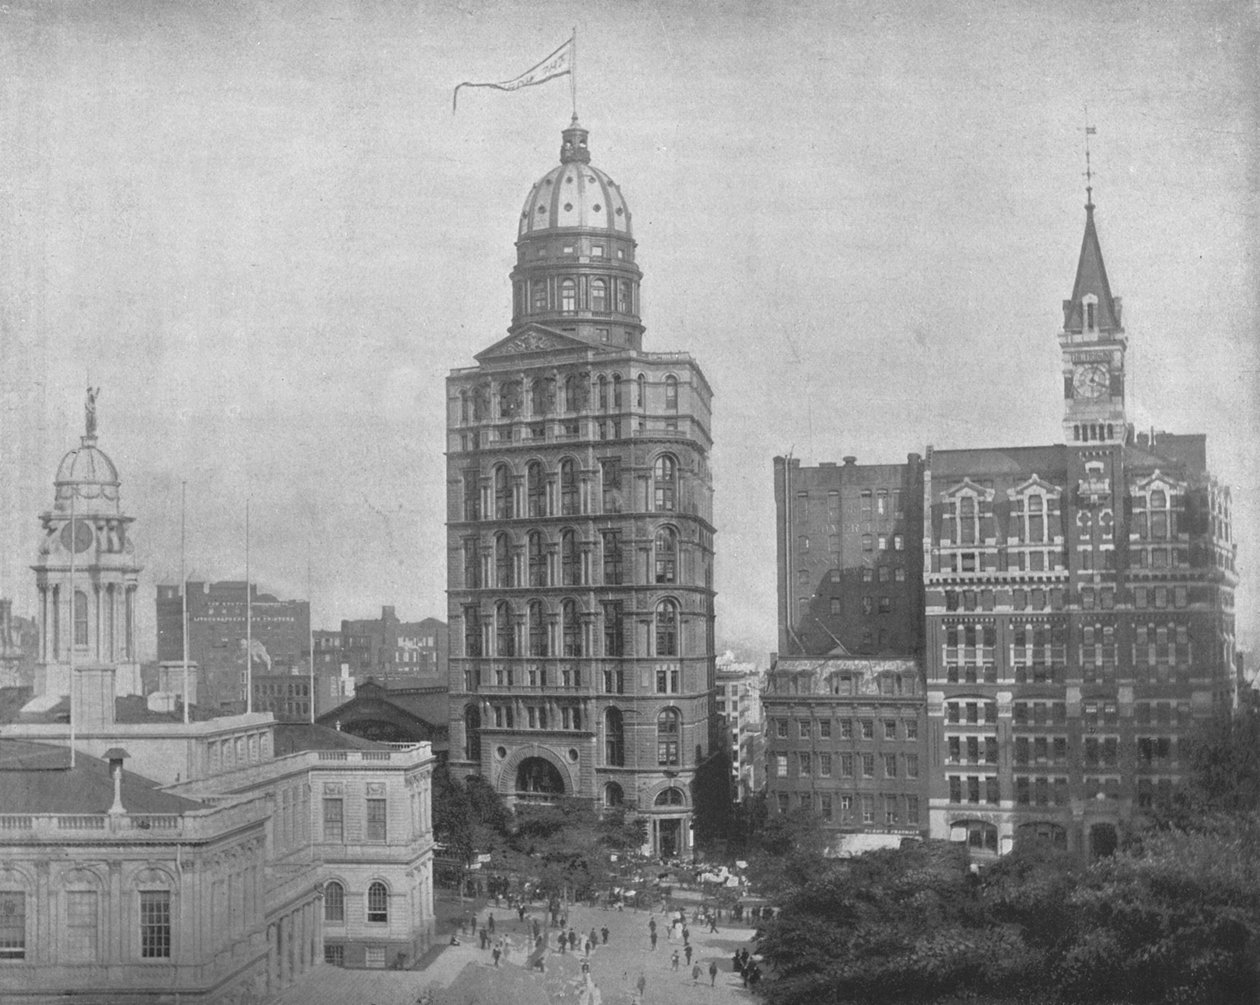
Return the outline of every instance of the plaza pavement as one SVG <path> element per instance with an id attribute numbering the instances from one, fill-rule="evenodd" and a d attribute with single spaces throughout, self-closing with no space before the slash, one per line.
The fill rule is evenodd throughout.
<path id="1" fill-rule="evenodd" d="M 462 937 L 460 946 L 447 946 L 422 969 L 401 971 L 344 969 L 321 964 L 293 986 L 268 1001 L 277 1005 L 414 1005 L 421 993 L 431 992 L 433 1005 L 593 1005 L 581 971 L 582 952 L 561 954 L 553 948 L 547 954 L 545 972 L 529 971 L 525 965 L 530 916 L 545 920 L 538 903 L 522 925 L 508 908 L 481 908 L 477 916 L 482 923 L 490 911 L 496 919 L 496 937 L 507 937 L 515 945 L 507 961 L 494 968 L 490 951 L 479 949 L 477 936 Z M 703 931 L 701 922 L 691 927 L 693 962 L 701 964 L 701 981 L 694 982 L 683 958 L 681 941 L 669 942 L 661 913 L 629 909 L 622 911 L 576 906 L 569 908 L 569 923 L 580 935 L 607 925 L 610 931 L 609 944 L 599 946 L 590 956 L 590 981 L 599 991 L 599 1005 L 636 1005 L 635 985 L 641 972 L 647 981 L 642 1005 L 754 1005 L 754 1000 L 730 965 L 733 952 L 744 945 L 751 949 L 752 928 L 723 921 L 715 935 Z M 650 951 L 648 922 L 653 913 L 658 923 L 658 947 Z M 714 987 L 709 986 L 708 964 L 715 959 L 719 969 Z M 680 953 L 679 971 L 671 970 L 671 955 L 676 947 Z M 439 938 L 449 938 L 451 924 L 439 923 Z M 549 931 L 549 945 L 556 946 L 555 929 Z"/>

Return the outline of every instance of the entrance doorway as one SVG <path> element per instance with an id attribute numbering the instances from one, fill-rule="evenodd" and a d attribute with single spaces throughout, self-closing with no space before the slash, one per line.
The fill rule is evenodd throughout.
<path id="1" fill-rule="evenodd" d="M 1093 858 L 1109 857 L 1115 852 L 1118 842 L 1115 826 L 1109 824 L 1095 824 L 1090 829 L 1090 851 Z"/>
<path id="2" fill-rule="evenodd" d="M 682 821 L 676 818 L 660 820 L 658 824 L 658 853 L 661 858 L 670 858 L 678 856 L 681 850 L 680 844 L 681 828 Z"/>

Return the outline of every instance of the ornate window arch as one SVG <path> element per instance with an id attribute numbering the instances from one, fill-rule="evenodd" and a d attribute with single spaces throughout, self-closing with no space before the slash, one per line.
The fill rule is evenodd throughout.
<path id="1" fill-rule="evenodd" d="M 527 466 L 526 481 L 527 510 L 529 518 L 547 517 L 547 492 L 545 470 L 541 462 L 533 461 Z"/>
<path id="2" fill-rule="evenodd" d="M 515 633 L 515 628 L 510 604 L 506 601 L 500 601 L 496 604 L 495 613 L 496 645 L 496 655 L 502 657 L 512 657 L 516 656 Z"/>
<path id="3" fill-rule="evenodd" d="M 612 381 L 612 407 L 614 411 L 619 411 L 623 408 L 622 387 L 622 378 L 620 374 L 613 374 L 611 379 Z"/>
<path id="4" fill-rule="evenodd" d="M 564 381 L 564 410 L 570 413 L 579 411 L 581 377 L 577 374 L 569 374 Z"/>
<path id="5" fill-rule="evenodd" d="M 547 558 L 543 536 L 540 531 L 535 530 L 528 533 L 527 540 L 528 581 L 529 587 L 545 587 L 549 585 L 548 580 Z"/>
<path id="6" fill-rule="evenodd" d="M 679 755 L 681 735 L 681 714 L 677 708 L 667 706 L 658 713 L 657 724 L 658 764 L 664 766 L 675 766 L 679 764 Z"/>
<path id="7" fill-rule="evenodd" d="M 503 588 L 510 588 L 514 586 L 514 563 L 511 536 L 504 532 L 495 535 L 495 554 L 496 586 Z"/>
<path id="8" fill-rule="evenodd" d="M 610 808 L 622 806 L 624 802 L 624 792 L 621 786 L 615 782 L 608 782 L 604 787 L 604 805 Z"/>
<path id="9" fill-rule="evenodd" d="M 528 610 L 529 626 L 529 655 L 533 657 L 545 658 L 549 656 L 549 635 L 544 606 L 541 601 L 535 600 L 530 602 Z"/>
<path id="10" fill-rule="evenodd" d="M 576 313 L 577 306 L 576 297 L 576 283 L 574 279 L 565 277 L 560 284 L 560 300 L 561 312 L 567 314 Z"/>
<path id="11" fill-rule="evenodd" d="M 597 394 L 598 410 L 603 411 L 608 411 L 608 382 L 605 374 L 599 374 L 597 381 Z"/>
<path id="12" fill-rule="evenodd" d="M 495 466 L 493 473 L 493 489 L 495 518 L 500 520 L 514 518 L 513 495 L 510 471 L 506 464 L 500 464 Z"/>
<path id="13" fill-rule="evenodd" d="M 336 880 L 329 880 L 324 885 L 324 921 L 328 923 L 345 924 L 345 889 L 342 883 Z"/>
<path id="14" fill-rule="evenodd" d="M 561 585 L 568 586 L 581 585 L 581 560 L 577 545 L 575 532 L 571 529 L 564 529 L 561 533 L 560 551 L 561 563 Z"/>
<path id="15" fill-rule="evenodd" d="M 679 634 L 679 609 L 676 601 L 666 598 L 657 603 L 654 614 L 655 656 L 680 656 Z"/>
<path id="16" fill-rule="evenodd" d="M 389 923 L 389 890 L 384 882 L 377 880 L 368 885 L 366 903 L 366 922 L 371 923 Z"/>
<path id="17" fill-rule="evenodd" d="M 594 278 L 591 282 L 590 290 L 591 302 L 591 311 L 598 312 L 608 312 L 608 291 L 607 282 L 601 278 Z"/>
<path id="18" fill-rule="evenodd" d="M 678 411 L 678 380 L 674 375 L 670 374 L 665 377 L 665 408 L 669 411 Z"/>
<path id="19" fill-rule="evenodd" d="M 654 583 L 659 584 L 674 584 L 677 580 L 678 548 L 678 534 L 675 528 L 669 525 L 663 525 L 657 529 L 654 541 Z"/>
<path id="20" fill-rule="evenodd" d="M 636 379 L 636 407 L 641 408 L 646 407 L 646 389 L 647 381 L 645 373 L 639 373 Z"/>
<path id="21" fill-rule="evenodd" d="M 559 477 L 560 483 L 560 510 L 562 515 L 574 515 L 578 514 L 580 507 L 579 488 L 575 461 L 571 458 L 565 458 L 560 463 Z"/>
<path id="22" fill-rule="evenodd" d="M 579 618 L 578 608 L 574 600 L 567 598 L 562 601 L 561 613 L 562 655 L 566 657 L 579 657 L 583 655 L 583 647 L 582 628 Z"/>
<path id="23" fill-rule="evenodd" d="M 653 465 L 653 508 L 660 512 L 675 512 L 677 501 L 677 463 L 673 455 L 663 454 L 657 457 Z"/>
<path id="24" fill-rule="evenodd" d="M 686 801 L 685 796 L 681 789 L 676 786 L 671 786 L 658 793 L 654 799 L 653 805 L 658 807 L 681 806 L 686 806 Z"/>

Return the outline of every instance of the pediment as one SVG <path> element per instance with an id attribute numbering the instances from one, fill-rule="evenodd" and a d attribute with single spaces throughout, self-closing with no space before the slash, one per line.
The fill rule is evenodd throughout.
<path id="1" fill-rule="evenodd" d="M 523 330 L 508 336 L 476 354 L 474 358 L 481 361 L 526 355 L 536 355 L 577 350 L 605 349 L 602 344 L 593 342 L 540 325 L 529 325 Z"/>
<path id="2" fill-rule="evenodd" d="M 973 481 L 968 477 L 964 477 L 961 482 L 956 483 L 940 493 L 940 499 L 945 500 L 951 500 L 963 495 L 972 495 L 980 499 L 992 500 L 995 494 L 993 490 L 985 487 Z"/>
<path id="3" fill-rule="evenodd" d="M 1030 478 L 1008 490 L 1008 497 L 1013 500 L 1034 491 L 1039 491 L 1049 497 L 1056 498 L 1060 496 L 1062 491 L 1061 486 L 1048 482 L 1034 472 Z"/>
<path id="4" fill-rule="evenodd" d="M 1135 490 L 1139 493 L 1148 493 L 1152 488 L 1161 487 L 1171 493 L 1181 492 L 1185 491 L 1187 487 L 1186 483 L 1172 478 L 1157 469 L 1151 475 L 1134 483 Z"/>

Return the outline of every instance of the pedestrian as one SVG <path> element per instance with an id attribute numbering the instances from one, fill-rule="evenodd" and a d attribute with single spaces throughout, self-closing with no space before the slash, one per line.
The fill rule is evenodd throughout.
<path id="1" fill-rule="evenodd" d="M 679 952 L 675 949 L 672 954 L 671 959 L 671 968 L 674 972 L 679 970 Z"/>
<path id="2" fill-rule="evenodd" d="M 593 925 L 589 934 L 589 941 L 593 946 L 599 944 L 598 935 L 596 928 Z"/>
<path id="3" fill-rule="evenodd" d="M 589 960 L 583 960 L 581 968 L 584 976 L 589 975 L 590 971 L 590 965 Z"/>
<path id="4" fill-rule="evenodd" d="M 488 917 L 487 927 L 488 931 L 492 937 L 495 933 L 495 920 L 492 912 Z"/>
<path id="5" fill-rule="evenodd" d="M 732 972 L 737 972 L 741 970 L 742 960 L 740 951 L 736 950 L 732 956 Z"/>
<path id="6" fill-rule="evenodd" d="M 687 964 L 690 965 L 692 960 L 693 948 L 688 943 L 684 948 L 685 955 Z"/>
<path id="7" fill-rule="evenodd" d="M 490 947 L 490 938 L 486 926 L 482 925 L 479 931 L 480 947 L 483 951 L 484 950 Z"/>
<path id="8" fill-rule="evenodd" d="M 701 969 L 699 962 L 698 961 L 693 965 L 692 972 L 692 979 L 693 983 L 698 983 L 700 979 Z"/>
<path id="9" fill-rule="evenodd" d="M 502 949 L 500 944 L 497 940 L 492 951 L 493 963 L 494 966 L 498 968 L 501 955 L 502 955 Z"/>
<path id="10" fill-rule="evenodd" d="M 644 974 L 641 972 L 636 981 L 636 985 L 639 1001 L 642 1002 L 644 996 L 646 985 L 646 979 Z"/>
<path id="11" fill-rule="evenodd" d="M 568 934 L 569 946 L 572 951 L 576 952 L 578 941 L 577 933 L 570 927 Z"/>
<path id="12" fill-rule="evenodd" d="M 718 971 L 718 966 L 715 960 L 711 960 L 708 970 L 711 982 L 711 987 L 715 986 L 715 982 Z"/>
<path id="13" fill-rule="evenodd" d="M 609 930 L 606 926 L 602 926 L 600 930 L 602 940 L 602 944 L 606 945 L 608 942 Z"/>
<path id="14" fill-rule="evenodd" d="M 650 948 L 654 951 L 657 945 L 657 934 L 654 928 L 650 933 Z"/>
<path id="15" fill-rule="evenodd" d="M 689 944 L 689 939 L 690 931 L 688 927 L 684 925 L 682 928 L 682 935 L 684 944 Z"/>
<path id="16" fill-rule="evenodd" d="M 562 954 L 566 953 L 567 939 L 564 932 L 561 932 L 558 940 L 559 952 Z"/>
<path id="17" fill-rule="evenodd" d="M 525 920 L 525 906 L 523 903 L 519 903 L 517 907 L 518 917 L 519 921 L 522 922 Z"/>
<path id="18" fill-rule="evenodd" d="M 584 942 L 584 954 L 588 959 L 595 945 L 588 937 Z"/>
<path id="19" fill-rule="evenodd" d="M 709 918 L 709 933 L 719 933 L 717 925 L 717 921 L 716 917 L 711 915 Z"/>

